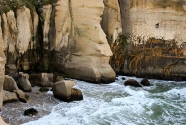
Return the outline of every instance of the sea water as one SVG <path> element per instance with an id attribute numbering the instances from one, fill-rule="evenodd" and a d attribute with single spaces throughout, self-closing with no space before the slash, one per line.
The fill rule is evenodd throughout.
<path id="1" fill-rule="evenodd" d="M 146 87 L 138 88 L 127 86 L 123 86 L 125 81 L 131 78 L 135 79 L 139 82 L 143 79 L 139 78 L 122 76 L 118 76 L 116 82 L 109 84 L 93 84 L 82 81 L 75 80 L 76 85 L 74 87 L 79 89 L 82 91 L 84 99 L 81 101 L 76 101 L 69 103 L 63 102 L 59 102 L 51 108 L 51 112 L 47 115 L 37 120 L 28 122 L 22 125 L 186 125 L 186 81 L 179 82 L 158 80 L 149 79 L 151 86 Z M 125 80 L 121 79 L 125 77 Z"/>

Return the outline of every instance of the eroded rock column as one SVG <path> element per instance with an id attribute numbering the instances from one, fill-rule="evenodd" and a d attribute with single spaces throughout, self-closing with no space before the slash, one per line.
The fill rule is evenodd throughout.
<path id="1" fill-rule="evenodd" d="M 106 38 L 106 36 L 102 29 L 100 24 L 101 18 L 102 13 L 103 15 L 104 5 L 102 0 L 78 0 L 80 1 L 72 0 L 59 0 L 57 4 L 56 10 L 56 33 L 55 50 L 59 52 L 65 48 L 71 51 L 66 51 L 66 60 L 61 58 L 61 63 L 63 63 L 63 66 L 60 66 L 60 61 L 56 60 L 56 66 L 63 72 L 71 77 L 75 77 L 76 78 L 93 82 L 111 82 L 115 80 L 115 73 L 112 69 L 109 64 L 109 59 L 112 54 Z M 69 42 L 65 44 L 66 40 Z M 57 18 L 61 16 L 63 18 Z M 59 12 L 63 11 L 63 13 Z M 64 57 L 64 55 L 60 54 Z M 61 69 L 58 67 L 62 67 Z"/>

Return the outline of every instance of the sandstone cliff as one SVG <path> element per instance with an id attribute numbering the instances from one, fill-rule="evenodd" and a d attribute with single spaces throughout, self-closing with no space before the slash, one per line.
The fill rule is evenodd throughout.
<path id="1" fill-rule="evenodd" d="M 6 62 L 5 56 L 3 50 L 3 45 L 4 47 L 3 41 L 2 30 L 0 26 L 0 110 L 2 108 L 3 98 L 3 86 L 4 80 L 5 66 L 5 60 Z M 0 24 L 1 22 L 1 17 L 0 19 Z"/>
<path id="2" fill-rule="evenodd" d="M 107 83 L 115 80 L 115 73 L 109 64 L 109 60 L 112 53 L 104 32 L 108 32 L 111 37 L 117 31 L 119 26 L 121 33 L 121 26 L 119 6 L 118 2 L 116 0 L 112 1 L 94 0 L 81 0 L 77 2 L 76 0 L 58 0 L 52 4 L 40 5 L 43 1 L 37 1 L 41 3 L 35 3 L 35 7 L 25 2 L 26 6 L 18 5 L 21 3 L 16 3 L 18 7 L 13 10 L 8 11 L 1 14 L 2 21 L 1 25 L 2 31 L 2 38 L 4 45 L 4 50 L 6 57 L 6 65 L 15 64 L 19 71 L 36 72 L 56 72 L 64 74 L 70 77 L 76 78 L 92 82 L 96 82 L 98 83 L 103 82 Z M 105 25 L 103 30 L 100 23 L 103 17 L 106 17 L 104 23 L 109 18 L 109 25 L 106 29 Z M 107 11 L 113 11 L 114 19 L 113 21 L 111 16 L 107 16 L 110 14 L 103 14 Z M 117 19 L 118 23 L 116 25 L 112 26 Z M 14 4 L 15 4 L 15 0 L 13 0 Z"/>
<path id="3" fill-rule="evenodd" d="M 36 72 L 56 72 L 64 74 L 70 77 L 76 78 L 92 82 L 111 82 L 115 80 L 115 72 L 129 75 L 133 75 L 178 80 L 185 79 L 186 69 L 186 39 L 185 35 L 186 25 L 186 1 L 172 0 L 147 0 L 149 1 L 140 0 L 58 0 L 49 4 L 43 5 L 46 1 L 38 1 L 34 3 L 22 1 L 21 3 L 15 0 L 8 2 L 0 2 L 4 6 L 0 9 L 1 14 L 0 37 L 0 78 L 0 93 L 2 92 L 2 88 L 4 72 L 4 64 L 8 65 L 15 64 L 19 71 Z"/>
<path id="4" fill-rule="evenodd" d="M 186 67 L 185 68 L 186 60 L 185 61 L 186 53 L 186 48 L 185 43 L 186 39 L 185 35 L 186 25 L 186 1 L 172 0 L 166 0 L 162 1 L 158 0 L 150 0 L 146 1 L 142 0 L 119 0 L 121 14 L 121 18 L 123 34 L 118 38 L 115 42 L 111 43 L 111 48 L 114 54 L 111 60 L 111 64 L 114 69 L 119 73 L 142 76 L 158 78 L 167 79 L 171 79 L 178 80 L 185 79 Z"/>

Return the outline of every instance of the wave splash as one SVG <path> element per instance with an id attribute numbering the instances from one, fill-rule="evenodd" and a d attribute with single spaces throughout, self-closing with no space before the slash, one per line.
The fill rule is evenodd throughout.
<path id="1" fill-rule="evenodd" d="M 155 125 L 164 124 L 179 124 L 181 125 L 186 123 L 186 82 L 163 81 L 161 80 L 150 80 L 152 86 L 149 87 L 137 88 L 127 86 L 126 88 L 123 84 L 125 80 L 122 80 L 122 76 L 118 76 L 118 81 L 107 85 L 103 84 L 103 85 L 92 84 L 81 81 L 75 80 L 76 84 L 76 88 L 82 90 L 84 96 L 84 100 L 79 102 L 74 102 L 70 103 L 62 102 L 53 107 L 50 114 L 41 118 L 37 120 L 22 124 L 23 125 L 40 125 L 38 124 L 47 125 L 85 125 L 89 124 L 94 125 L 145 125 L 153 124 Z M 133 77 L 125 77 L 126 79 L 133 78 L 140 82 L 141 79 Z"/>

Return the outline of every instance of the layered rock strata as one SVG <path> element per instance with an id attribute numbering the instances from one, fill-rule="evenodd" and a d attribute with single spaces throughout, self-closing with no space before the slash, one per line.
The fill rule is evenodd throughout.
<path id="1" fill-rule="evenodd" d="M 147 77 L 166 79 L 181 80 L 185 80 L 186 66 L 185 68 L 186 58 L 186 48 L 185 44 L 186 36 L 185 38 L 186 16 L 185 1 L 169 0 L 164 1 L 156 0 L 150 0 L 146 1 L 142 0 L 119 0 L 121 15 L 123 35 L 121 35 L 112 45 L 111 43 L 111 48 L 114 54 L 111 60 L 111 64 L 114 69 L 119 73 L 130 75 L 146 76 Z"/>

